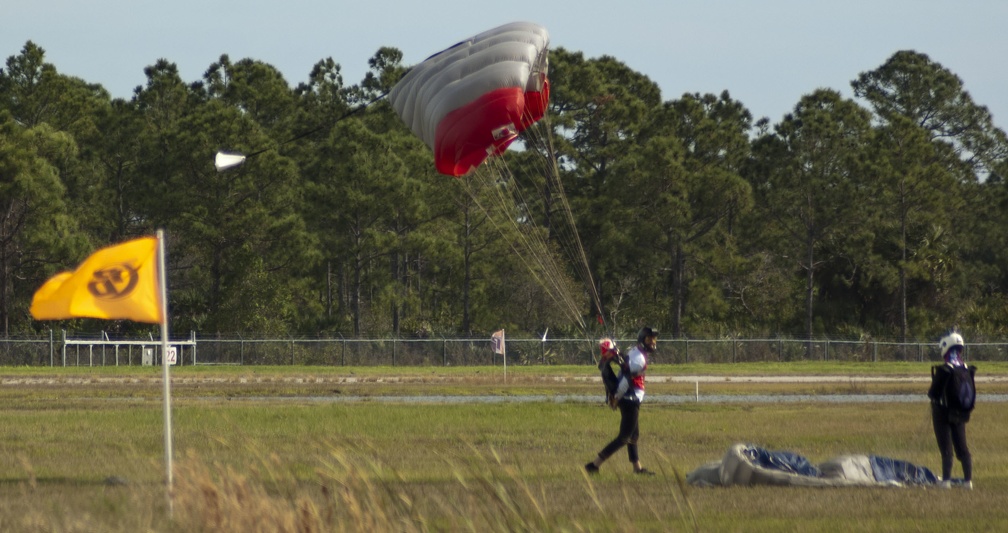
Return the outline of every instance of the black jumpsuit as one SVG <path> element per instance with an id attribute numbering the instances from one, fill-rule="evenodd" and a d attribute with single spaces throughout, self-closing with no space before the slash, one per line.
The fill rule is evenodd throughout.
<path id="1" fill-rule="evenodd" d="M 972 476 L 972 457 L 966 441 L 966 425 L 970 414 L 960 415 L 953 413 L 950 418 L 950 410 L 946 405 L 944 392 L 946 384 L 951 377 L 951 367 L 947 364 L 942 364 L 934 367 L 932 374 L 932 383 L 927 395 L 931 400 L 932 420 L 935 435 L 941 456 L 942 466 L 942 480 L 950 480 L 953 463 L 953 452 L 962 464 L 964 480 L 970 481 Z"/>

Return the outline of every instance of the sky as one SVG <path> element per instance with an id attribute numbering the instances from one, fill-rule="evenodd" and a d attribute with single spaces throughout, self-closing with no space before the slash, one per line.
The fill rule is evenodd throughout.
<path id="1" fill-rule="evenodd" d="M 913 50 L 926 55 L 960 77 L 975 102 L 990 109 L 996 126 L 1008 131 L 1008 2 L 1001 0 L 621 0 L 519 0 L 499 2 L 444 0 L 243 0 L 0 0 L 0 58 L 18 55 L 28 40 L 45 49 L 45 59 L 61 73 L 103 85 L 115 98 L 131 98 L 134 88 L 145 84 L 144 68 L 163 58 L 177 65 L 184 82 L 199 81 L 206 69 L 224 53 L 234 61 L 247 58 L 268 63 L 277 68 L 292 87 L 306 80 L 314 64 L 329 57 L 341 65 L 346 85 L 362 81 L 370 58 L 383 46 L 401 49 L 405 65 L 412 65 L 461 40 L 504 23 L 525 19 L 549 29 L 552 48 L 562 47 L 590 58 L 611 56 L 658 84 L 666 101 L 688 93 L 720 93 L 726 90 L 758 119 L 765 116 L 777 124 L 803 97 L 819 88 L 831 88 L 853 98 L 850 84 L 860 73 L 877 69 L 898 50 Z"/>

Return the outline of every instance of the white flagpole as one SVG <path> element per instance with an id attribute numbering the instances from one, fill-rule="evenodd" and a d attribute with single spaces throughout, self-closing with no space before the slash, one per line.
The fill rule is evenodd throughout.
<path id="1" fill-rule="evenodd" d="M 168 359 L 168 326 L 165 247 L 163 230 L 159 229 L 157 233 L 158 249 L 158 277 L 159 291 L 162 319 L 161 323 L 163 380 L 164 408 L 164 446 L 166 473 L 166 496 L 169 514 L 173 516 L 173 502 L 172 493 L 173 489 L 171 404 L 170 377 L 170 365 Z"/>

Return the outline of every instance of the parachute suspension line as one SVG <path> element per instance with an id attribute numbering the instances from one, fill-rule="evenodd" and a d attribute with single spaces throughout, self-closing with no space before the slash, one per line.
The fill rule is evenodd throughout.
<path id="1" fill-rule="evenodd" d="M 552 140 L 552 127 L 549 121 L 549 114 L 545 114 L 539 125 L 531 127 L 523 132 L 525 141 L 534 152 L 543 154 L 545 158 L 534 158 L 539 175 L 544 176 L 546 181 L 541 185 L 551 187 L 558 200 L 565 224 L 556 224 L 550 216 L 549 229 L 554 235 L 554 240 L 567 257 L 571 266 L 583 284 L 594 305 L 602 325 L 605 326 L 600 298 L 589 265 L 586 253 L 577 228 L 568 198 L 561 182 L 559 163 Z M 596 342 L 583 318 L 584 309 L 570 297 L 571 314 L 576 318 L 586 345 L 587 351 L 591 356 L 593 364 L 597 364 L 596 349 Z M 543 248 L 547 249 L 548 236 L 543 239 Z M 542 120 L 547 125 L 542 129 Z M 538 132 L 545 130 L 544 135 Z"/>
<path id="2" fill-rule="evenodd" d="M 551 163 L 548 175 L 552 176 L 567 223 L 571 229 L 572 239 L 576 246 L 574 250 L 577 254 L 577 258 L 571 260 L 579 271 L 594 304 L 598 319 L 604 325 L 605 320 L 600 296 L 596 285 L 594 281 L 586 253 L 577 228 L 571 208 L 560 177 L 560 171 L 552 136 L 552 126 L 549 115 L 547 114 L 542 118 L 546 124 L 544 148 L 548 156 L 547 160 Z M 536 135 L 537 139 L 542 142 L 541 136 Z"/>
<path id="3" fill-rule="evenodd" d="M 551 261 L 556 274 L 556 281 L 558 289 L 562 287 L 566 288 L 565 293 L 569 295 L 571 291 L 575 290 L 569 283 L 571 273 L 579 276 L 583 279 L 583 271 L 571 250 L 572 243 L 579 243 L 576 233 L 576 229 L 571 225 L 556 224 L 550 214 L 544 212 L 545 216 L 549 217 L 547 232 L 541 233 L 541 248 L 550 252 L 546 259 Z M 538 186 L 554 193 L 559 193 L 560 197 L 565 201 L 563 190 L 557 190 L 551 183 L 550 179 L 553 174 L 553 165 L 542 163 L 542 159 L 537 158 L 538 166 L 538 175 L 543 176 L 543 180 Z M 587 326 L 583 321 L 584 311 L 582 303 L 570 295 L 568 299 L 572 315 L 577 316 L 583 332 L 587 333 Z M 557 256 L 554 250 L 562 251 L 570 261 L 565 266 L 557 261 Z M 544 209 L 551 208 L 547 205 L 543 205 Z"/>
<path id="4" fill-rule="evenodd" d="M 532 223 L 529 211 L 529 204 L 523 196 L 514 176 L 503 162 L 503 158 L 491 157 L 478 167 L 473 177 L 460 179 L 474 202 L 508 243 L 512 250 L 525 266 L 532 277 L 547 294 L 582 330 L 587 330 L 578 304 L 566 288 L 564 270 L 559 264 L 540 228 Z M 481 198 L 480 190 L 474 189 L 474 185 L 482 185 L 493 204 L 490 209 Z"/>
<path id="5" fill-rule="evenodd" d="M 502 158 L 491 158 L 490 165 L 497 169 L 494 173 L 502 179 L 492 190 L 497 194 L 496 202 L 505 214 L 504 219 L 510 226 L 510 231 L 519 237 L 517 241 L 522 246 L 522 250 L 516 251 L 528 270 L 539 280 L 541 285 L 555 302 L 584 330 L 585 326 L 578 302 L 570 293 L 568 279 L 562 266 L 541 227 L 535 224 L 530 209 L 532 204 L 524 197 L 522 189 Z"/>
<path id="6" fill-rule="evenodd" d="M 543 158 L 533 158 L 529 160 L 536 164 L 538 175 L 544 177 L 544 181 L 536 186 L 543 187 L 551 199 L 548 205 L 544 205 L 545 216 L 549 217 L 547 223 L 550 234 L 544 237 L 543 246 L 554 246 L 560 249 L 568 260 L 569 267 L 579 282 L 583 283 L 584 293 L 591 301 L 593 308 L 600 323 L 604 326 L 601 301 L 575 221 L 569 201 L 561 182 L 559 163 L 552 143 L 551 128 L 547 124 L 544 135 L 539 124 L 524 131 L 524 137 L 530 151 L 543 155 Z M 583 315 L 585 309 L 581 308 L 579 316 Z M 553 212 L 562 215 L 554 217 Z M 549 120 L 547 114 L 543 120 Z"/>

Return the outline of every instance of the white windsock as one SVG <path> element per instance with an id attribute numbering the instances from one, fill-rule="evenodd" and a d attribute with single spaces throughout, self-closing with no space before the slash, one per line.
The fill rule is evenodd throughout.
<path id="1" fill-rule="evenodd" d="M 215 167 L 218 172 L 229 169 L 242 164 L 246 160 L 246 156 L 239 154 L 232 154 L 221 152 L 217 152 L 215 159 Z"/>

